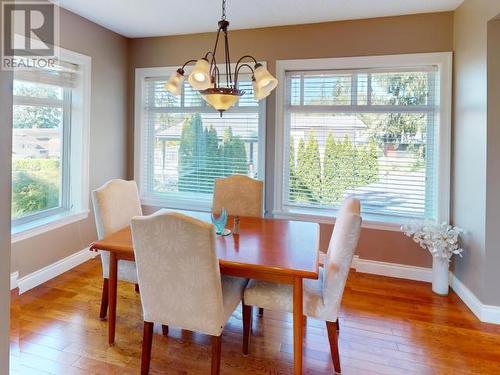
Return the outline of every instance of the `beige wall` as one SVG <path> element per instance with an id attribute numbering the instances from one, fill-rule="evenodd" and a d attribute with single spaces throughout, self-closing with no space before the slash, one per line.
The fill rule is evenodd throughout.
<path id="1" fill-rule="evenodd" d="M 492 271 L 498 275 L 498 261 L 495 265 L 489 253 L 498 253 L 499 249 L 498 243 L 487 243 L 487 231 L 498 232 L 498 228 L 489 227 L 493 223 L 487 216 L 487 207 L 496 207 L 494 193 L 487 197 L 487 174 L 498 175 L 489 167 L 495 163 L 489 158 L 495 155 L 490 153 L 494 144 L 494 129 L 488 125 L 488 79 L 487 58 L 488 52 L 487 43 L 488 21 L 500 13 L 500 2 L 496 0 L 467 0 L 454 12 L 454 113 L 452 170 L 452 219 L 455 225 L 463 227 L 467 232 L 463 239 L 466 250 L 464 257 L 456 260 L 454 273 L 483 303 L 500 305 L 500 295 L 498 291 L 498 276 L 495 283 L 487 282 Z M 495 188 L 494 181 L 488 189 L 488 193 L 492 189 L 498 190 L 498 179 Z"/>
<path id="2" fill-rule="evenodd" d="M 87 55 L 92 57 L 91 103 L 90 156 L 90 188 L 94 189 L 110 179 L 126 177 L 127 143 L 127 98 L 128 40 L 77 15 L 61 9 L 61 47 Z M 12 270 L 19 270 L 21 277 L 59 260 L 86 247 L 96 236 L 92 211 L 87 219 L 20 242 L 14 243 L 12 247 Z"/>
<path id="3" fill-rule="evenodd" d="M 7 374 L 9 367 L 9 336 L 10 294 L 10 260 L 11 250 L 10 245 L 11 187 L 11 150 L 12 128 L 12 73 L 0 70 L 0 374 Z"/>
<path id="4" fill-rule="evenodd" d="M 234 58 L 250 53 L 260 60 L 267 61 L 269 70 L 275 72 L 276 60 L 287 59 L 356 56 L 413 53 L 453 51 L 453 13 L 438 13 L 303 25 L 230 31 L 231 54 Z M 177 66 L 192 58 L 201 57 L 212 45 L 215 33 L 191 34 L 190 35 L 135 39 L 131 41 L 130 57 L 129 118 L 129 176 L 133 177 L 133 81 L 135 68 L 166 66 Z M 357 253 L 363 258 L 429 267 L 432 258 L 410 240 L 397 232 L 364 229 L 361 238 Z M 274 151 L 275 95 L 271 94 L 267 102 L 266 167 L 266 207 L 268 211 L 272 206 L 274 183 L 273 179 Z M 332 226 L 322 226 L 322 247 L 325 248 Z"/>
<path id="5" fill-rule="evenodd" d="M 487 62 L 488 66 L 487 74 L 488 76 L 488 91 L 487 148 L 486 215 L 486 262 L 485 298 L 492 303 L 496 305 L 500 305 L 500 294 L 497 287 L 500 282 L 500 273 L 498 268 L 500 263 L 500 147 L 498 147 L 500 140 L 500 20 L 497 16 L 497 20 L 488 22 Z M 500 14 L 500 6 L 496 9 Z"/>

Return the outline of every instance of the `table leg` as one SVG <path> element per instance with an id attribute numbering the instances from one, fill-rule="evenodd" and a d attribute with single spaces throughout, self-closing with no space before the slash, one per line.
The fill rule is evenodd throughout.
<path id="1" fill-rule="evenodd" d="M 108 330 L 109 334 L 108 341 L 110 345 L 113 345 L 115 340 L 116 311 L 117 297 L 117 279 L 118 261 L 115 253 L 110 251 L 109 276 L 109 293 Z"/>
<path id="2" fill-rule="evenodd" d="M 303 343 L 303 282 L 302 278 L 294 278 L 293 295 L 293 320 L 294 342 L 294 375 L 302 375 L 302 365 Z"/>

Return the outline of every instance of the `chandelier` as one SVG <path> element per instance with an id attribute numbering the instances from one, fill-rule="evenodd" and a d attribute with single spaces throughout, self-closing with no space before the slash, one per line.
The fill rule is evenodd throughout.
<path id="1" fill-rule="evenodd" d="M 225 111 L 234 106 L 245 93 L 245 91 L 238 89 L 238 80 L 241 69 L 245 68 L 250 70 L 252 75 L 252 83 L 255 99 L 260 100 L 265 98 L 277 87 L 278 81 L 269 71 L 252 56 L 246 55 L 237 60 L 234 71 L 234 76 L 231 68 L 228 37 L 228 29 L 229 23 L 226 19 L 226 0 L 222 0 L 222 15 L 221 19 L 218 23 L 218 29 L 214 47 L 212 51 L 207 52 L 204 57 L 198 60 L 188 60 L 184 65 L 171 75 L 169 79 L 165 85 L 165 89 L 175 96 L 180 95 L 185 77 L 185 68 L 188 64 L 195 63 L 194 67 L 188 77 L 188 83 L 201 94 L 202 98 L 211 106 L 222 114 Z M 225 83 L 221 84 L 219 68 L 216 61 L 216 54 L 221 32 L 224 34 L 225 62 L 224 66 L 225 72 Z M 250 62 L 254 64 L 252 68 Z"/>

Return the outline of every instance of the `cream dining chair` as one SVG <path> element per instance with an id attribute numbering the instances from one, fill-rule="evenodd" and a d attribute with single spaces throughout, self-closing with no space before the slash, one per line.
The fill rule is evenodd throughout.
<path id="1" fill-rule="evenodd" d="M 346 211 L 357 212 L 359 215 L 360 211 L 360 203 L 359 199 L 347 198 L 343 203 L 338 212 L 337 217 L 341 217 L 345 215 Z M 326 261 L 327 253 L 323 252 L 324 251 L 319 250 L 319 262 L 320 266 L 324 265 Z"/>
<path id="2" fill-rule="evenodd" d="M 212 355 L 211 374 L 220 374 L 221 334 L 226 323 L 241 301 L 247 280 L 239 278 L 221 275 L 216 250 L 216 235 L 213 225 L 176 212 L 167 212 L 146 217 L 137 217 L 132 220 L 132 236 L 139 281 L 141 288 L 141 299 L 143 311 L 144 331 L 141 365 L 141 374 L 148 374 L 150 363 L 154 323 L 161 323 L 164 327 L 173 326 L 206 334 L 212 336 Z"/>
<path id="3" fill-rule="evenodd" d="M 138 191 L 135 181 L 127 181 L 119 179 L 113 179 L 92 192 L 92 198 L 98 237 L 100 239 L 129 225 L 132 217 L 142 215 L 142 209 Z M 110 254 L 106 251 L 100 251 L 102 265 L 103 279 L 103 287 L 100 312 L 100 318 L 105 319 L 107 314 L 108 304 L 108 286 Z M 118 264 L 118 280 L 130 282 L 136 285 L 136 291 L 138 290 L 137 283 L 137 274 L 135 262 L 120 260 Z"/>
<path id="4" fill-rule="evenodd" d="M 212 210 L 215 214 L 220 214 L 222 208 L 226 209 L 229 215 L 237 216 L 256 217 L 263 218 L 263 182 L 244 175 L 234 175 L 223 178 L 219 178 L 215 180 L 214 187 L 213 205 Z M 258 315 L 263 316 L 264 311 L 261 307 Z"/>
<path id="5" fill-rule="evenodd" d="M 325 321 L 327 329 L 334 368 L 336 373 L 341 372 L 338 342 L 338 333 L 339 329 L 338 320 L 342 297 L 351 264 L 360 233 L 361 223 L 359 200 L 349 197 L 344 203 L 336 222 L 329 246 L 324 266 L 320 268 L 320 275 L 318 280 L 304 280 L 304 314 L 308 317 Z M 291 285 L 261 281 L 251 280 L 245 290 L 243 310 L 248 311 L 249 306 L 257 306 L 266 309 L 289 312 L 293 312 L 293 291 Z M 251 321 L 251 311 L 243 315 L 247 321 L 243 323 L 245 327 L 250 327 Z M 245 341 L 244 353 L 248 353 L 248 341 Z"/>
<path id="6" fill-rule="evenodd" d="M 223 178 L 216 179 L 214 185 L 214 194 L 212 211 L 218 215 L 223 207 L 226 209 L 229 215 L 237 216 L 256 217 L 263 217 L 263 182 L 243 175 L 235 175 Z"/>

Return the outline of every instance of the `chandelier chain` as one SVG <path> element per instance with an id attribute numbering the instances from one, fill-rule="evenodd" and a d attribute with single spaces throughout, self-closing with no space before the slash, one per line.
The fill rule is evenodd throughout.
<path id="1" fill-rule="evenodd" d="M 222 0 L 222 15 L 221 19 L 224 20 L 226 20 L 226 0 Z"/>

